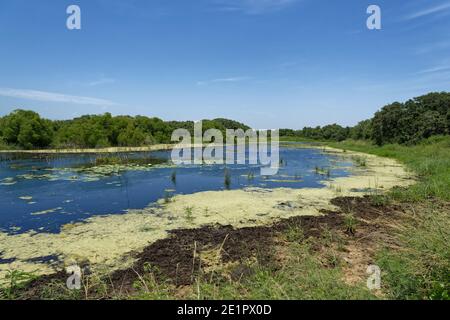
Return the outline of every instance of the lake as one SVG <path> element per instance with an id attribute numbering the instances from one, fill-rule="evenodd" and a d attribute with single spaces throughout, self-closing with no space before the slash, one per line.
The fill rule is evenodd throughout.
<path id="1" fill-rule="evenodd" d="M 349 175 L 352 163 L 335 155 L 324 153 L 318 149 L 287 147 L 281 147 L 280 152 L 281 166 L 277 176 L 264 177 L 260 175 L 260 167 L 255 165 L 205 165 L 175 166 L 169 161 L 170 151 L 118 154 L 113 156 L 131 161 L 126 165 L 101 165 L 105 155 L 86 154 L 49 156 L 39 155 L 21 156 L 3 155 L 0 164 L 0 230 L 12 234 L 27 232 L 31 230 L 38 232 L 58 233 L 62 225 L 73 222 L 79 222 L 96 215 L 123 214 L 129 209 L 141 209 L 155 203 L 159 200 L 180 194 L 192 194 L 196 192 L 240 189 L 248 187 L 273 188 L 322 188 L 325 180 Z M 229 176 L 227 183 L 225 177 Z"/>

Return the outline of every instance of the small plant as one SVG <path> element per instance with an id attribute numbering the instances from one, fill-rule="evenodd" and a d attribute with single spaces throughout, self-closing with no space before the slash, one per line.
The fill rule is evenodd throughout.
<path id="1" fill-rule="evenodd" d="M 365 167 L 367 166 L 367 162 L 366 158 L 359 156 L 353 156 L 352 159 L 356 164 L 359 167 Z"/>
<path id="2" fill-rule="evenodd" d="M 349 213 L 344 216 L 344 224 L 346 228 L 346 232 L 351 235 L 355 235 L 356 233 L 356 229 L 358 222 L 356 218 L 352 213 Z"/>
<path id="3" fill-rule="evenodd" d="M 289 242 L 293 242 L 298 243 L 302 242 L 305 238 L 303 230 L 300 226 L 296 225 L 289 225 L 285 233 L 286 240 Z"/>
<path id="4" fill-rule="evenodd" d="M 253 181 L 255 177 L 254 173 L 250 171 L 247 175 L 248 182 L 249 181 Z"/>
<path id="5" fill-rule="evenodd" d="M 231 186 L 231 175 L 228 169 L 226 167 L 224 174 L 224 184 L 226 189 L 229 190 Z"/>
<path id="6" fill-rule="evenodd" d="M 5 278 L 7 282 L 6 286 L 0 289 L 0 296 L 4 296 L 5 299 L 11 300 L 16 298 L 18 291 L 26 287 L 27 284 L 37 278 L 34 274 L 16 270 L 13 271 L 9 270 Z"/>
<path id="7" fill-rule="evenodd" d="M 193 207 L 186 207 L 185 210 L 185 218 L 188 223 L 193 223 L 195 219 L 193 213 Z"/>
<path id="8" fill-rule="evenodd" d="M 171 202 L 172 202 L 172 195 L 167 191 L 165 191 L 164 198 L 164 203 L 167 204 Z"/>
<path id="9" fill-rule="evenodd" d="M 375 194 L 370 196 L 370 201 L 373 206 L 378 207 L 382 207 L 388 205 L 390 202 L 390 200 L 388 196 L 379 194 Z"/>
<path id="10" fill-rule="evenodd" d="M 174 170 L 171 174 L 171 180 L 174 185 L 176 185 L 177 179 L 177 172 Z"/>

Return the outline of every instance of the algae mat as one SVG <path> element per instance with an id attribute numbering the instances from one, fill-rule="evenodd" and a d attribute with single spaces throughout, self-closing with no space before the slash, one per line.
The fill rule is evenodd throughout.
<path id="1" fill-rule="evenodd" d="M 196 228 L 201 226 L 214 224 L 231 225 L 237 228 L 269 224 L 284 218 L 305 215 L 320 215 L 323 210 L 337 210 L 329 201 L 338 196 L 360 196 L 364 194 L 361 190 L 370 192 L 387 190 L 395 186 L 407 186 L 414 183 L 414 177 L 397 162 L 393 160 L 354 152 L 343 152 L 335 149 L 327 148 L 323 151 L 338 154 L 344 157 L 365 157 L 365 167 L 355 167 L 351 176 L 324 181 L 325 188 L 315 189 L 306 188 L 302 189 L 281 188 L 277 189 L 247 188 L 242 190 L 202 192 L 190 195 L 177 195 L 168 202 L 160 201 L 158 207 L 150 207 L 140 210 L 130 210 L 127 214 L 95 217 L 89 219 L 82 223 L 66 225 L 59 234 L 51 234 L 30 232 L 16 235 L 0 234 L 0 262 L 0 279 L 4 278 L 8 270 L 20 270 L 40 275 L 52 273 L 65 264 L 89 262 L 93 268 L 111 271 L 129 266 L 134 262 L 133 255 L 155 241 L 167 237 L 169 231 L 182 228 Z M 48 263 L 48 257 L 53 257 L 52 263 Z"/>

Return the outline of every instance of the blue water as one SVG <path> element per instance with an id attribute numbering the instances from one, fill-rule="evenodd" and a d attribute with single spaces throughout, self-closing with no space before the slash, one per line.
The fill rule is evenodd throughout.
<path id="1" fill-rule="evenodd" d="M 56 159 L 45 159 L 34 157 L 28 159 L 0 161 L 0 230 L 13 234 L 30 231 L 55 233 L 60 231 L 62 225 L 72 222 L 78 222 L 95 215 L 122 214 L 128 209 L 141 209 L 168 195 L 187 194 L 211 190 L 238 189 L 250 187 L 277 188 L 281 187 L 298 188 L 310 187 L 315 188 L 323 187 L 322 181 L 335 177 L 348 176 L 351 163 L 345 162 L 338 158 L 315 149 L 280 148 L 280 157 L 283 164 L 277 176 L 269 177 L 261 177 L 259 166 L 241 165 L 184 166 L 180 167 L 156 166 L 147 171 L 123 171 L 117 174 L 101 177 L 95 181 L 86 178 L 83 173 L 72 169 L 91 163 L 95 155 L 73 155 L 61 156 Z M 140 154 L 127 154 L 128 157 L 150 157 L 169 160 L 170 152 L 153 152 Z M 327 176 L 317 174 L 315 167 L 330 169 L 331 175 Z M 231 175 L 231 182 L 228 187 L 224 184 L 225 169 Z M 51 174 L 54 178 L 39 178 L 40 174 Z M 25 174 L 32 174 L 39 177 L 33 179 L 25 178 Z M 176 170 L 176 182 L 172 182 L 172 173 Z M 43 214 L 35 214 L 52 209 L 56 210 Z"/>

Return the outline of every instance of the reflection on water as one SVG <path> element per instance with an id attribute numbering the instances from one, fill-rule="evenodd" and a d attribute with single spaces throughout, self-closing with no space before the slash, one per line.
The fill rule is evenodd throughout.
<path id="1" fill-rule="evenodd" d="M 37 232 L 58 232 L 63 224 L 83 220 L 93 215 L 122 214 L 128 209 L 137 209 L 142 208 L 163 198 L 178 194 L 189 194 L 203 191 L 233 189 L 249 187 L 276 188 L 282 187 L 295 188 L 311 187 L 316 188 L 323 187 L 321 181 L 331 178 L 349 175 L 348 168 L 352 163 L 342 161 L 336 156 L 325 154 L 315 149 L 281 148 L 280 153 L 281 168 L 276 176 L 264 177 L 260 175 L 260 167 L 255 165 L 204 165 L 175 167 L 169 164 L 170 151 L 162 151 L 147 153 L 132 153 L 115 155 L 113 159 L 104 159 L 105 156 L 87 155 L 61 155 L 50 157 L 36 157 L 4 159 L 0 163 L 0 229 L 10 233 L 18 233 L 33 230 Z"/>

